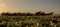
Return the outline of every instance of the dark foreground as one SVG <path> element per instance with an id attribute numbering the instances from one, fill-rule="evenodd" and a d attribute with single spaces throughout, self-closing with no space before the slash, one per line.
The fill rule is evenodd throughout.
<path id="1" fill-rule="evenodd" d="M 60 18 L 51 17 L 47 16 L 0 16 L 0 27 L 60 27 Z"/>

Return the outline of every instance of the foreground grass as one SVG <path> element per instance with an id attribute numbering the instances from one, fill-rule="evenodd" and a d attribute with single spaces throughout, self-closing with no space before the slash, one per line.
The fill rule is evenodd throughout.
<path id="1" fill-rule="evenodd" d="M 0 27 L 54 27 L 54 25 L 51 26 L 50 23 L 51 20 L 50 20 L 50 17 L 49 16 L 0 16 Z M 3 26 L 2 25 L 3 25 Z M 5 26 L 4 26 L 5 25 Z"/>

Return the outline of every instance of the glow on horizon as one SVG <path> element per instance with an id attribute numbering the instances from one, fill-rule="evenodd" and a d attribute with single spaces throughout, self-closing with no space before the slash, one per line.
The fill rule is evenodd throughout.
<path id="1" fill-rule="evenodd" d="M 60 0 L 0 0 L 0 13 L 5 12 L 29 12 L 34 13 L 38 11 L 43 11 L 49 13 L 50 12 L 54 12 L 56 14 L 60 14 Z"/>

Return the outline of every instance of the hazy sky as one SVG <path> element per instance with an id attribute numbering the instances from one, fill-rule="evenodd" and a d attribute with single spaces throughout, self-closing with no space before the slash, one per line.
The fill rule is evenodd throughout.
<path id="1" fill-rule="evenodd" d="M 49 12 L 53 12 L 57 14 L 60 14 L 60 0 L 0 0 L 0 13 L 3 12 L 28 12 L 35 13 L 37 11 L 43 11 L 49 13 Z"/>

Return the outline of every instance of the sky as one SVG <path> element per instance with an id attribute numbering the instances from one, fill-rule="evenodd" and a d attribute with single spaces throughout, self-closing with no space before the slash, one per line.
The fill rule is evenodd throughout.
<path id="1" fill-rule="evenodd" d="M 60 0 L 0 0 L 0 13 L 5 12 L 25 12 L 23 13 L 29 12 L 34 13 L 40 11 L 47 12 L 45 13 L 54 12 L 56 14 L 60 14 Z"/>

